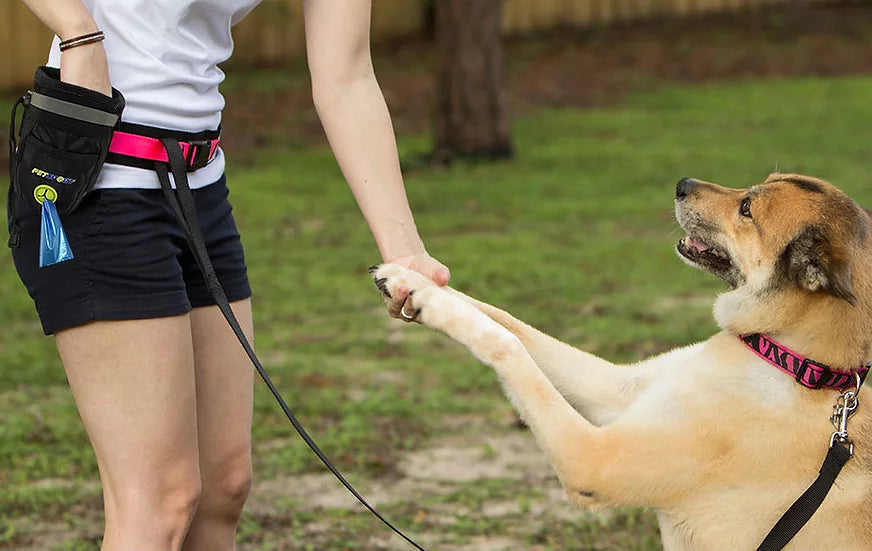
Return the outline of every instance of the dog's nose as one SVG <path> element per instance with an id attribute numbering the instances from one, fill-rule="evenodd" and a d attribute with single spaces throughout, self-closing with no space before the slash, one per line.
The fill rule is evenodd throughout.
<path id="1" fill-rule="evenodd" d="M 693 189 L 698 183 L 695 179 L 691 178 L 682 178 L 678 183 L 676 187 L 676 199 L 680 200 L 685 198 L 691 193 Z"/>

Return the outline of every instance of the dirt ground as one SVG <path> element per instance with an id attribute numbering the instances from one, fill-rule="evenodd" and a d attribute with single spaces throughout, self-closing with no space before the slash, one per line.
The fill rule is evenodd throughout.
<path id="1" fill-rule="evenodd" d="M 486 438 L 478 447 L 470 448 L 467 440 L 456 442 L 446 439 L 429 448 L 401 454 L 396 478 L 389 481 L 356 477 L 354 483 L 374 506 L 381 507 L 390 502 L 418 502 L 431 497 L 451 494 L 467 483 L 491 479 L 512 480 L 524 485 L 536 484 L 542 496 L 524 506 L 523 513 L 531 519 L 545 517 L 577 521 L 593 514 L 581 512 L 567 500 L 556 478 L 528 432 L 517 431 Z M 280 519 L 287 515 L 286 496 L 306 496 L 305 500 L 294 504 L 294 511 L 317 512 L 324 509 L 345 509 L 362 513 L 363 507 L 327 472 L 300 475 L 296 474 L 255 482 L 246 508 L 257 519 Z M 19 551 L 33 551 L 49 549 L 68 539 L 84 538 L 98 542 L 101 531 L 100 507 L 83 507 L 77 514 L 76 527 L 72 530 L 68 518 L 27 526 L 29 536 Z M 464 512 L 452 503 L 426 510 L 428 524 L 438 528 L 432 533 L 416 530 L 414 537 L 424 546 L 437 541 L 439 523 L 449 523 Z M 459 545 L 440 545 L 440 549 L 447 551 L 501 551 L 519 548 L 517 538 L 503 536 Z M 496 499 L 485 504 L 479 512 L 491 518 L 514 517 L 522 513 L 522 507 L 518 500 Z M 385 531 L 366 548 L 389 551 L 409 549 L 408 544 Z M 335 526 L 335 520 L 326 519 L 322 522 L 308 522 L 305 529 L 307 539 L 330 538 Z M 71 483 L 62 479 L 40 480 L 40 487 L 68 488 Z M 268 543 L 276 549 L 296 549 L 299 543 L 293 540 Z M 261 448 L 282 445 L 282 440 L 255 443 L 255 454 Z M 244 544 L 243 549 L 255 549 Z"/>
<path id="2" fill-rule="evenodd" d="M 457 442 L 447 439 L 428 448 L 401 454 L 398 464 L 397 478 L 389 481 L 374 479 L 362 481 L 359 485 L 368 501 L 377 508 L 392 502 L 419 503 L 424 500 L 457 492 L 465 483 L 495 479 L 514 481 L 521 485 L 535 485 L 542 494 L 539 498 L 522 506 L 518 500 L 494 498 L 475 511 L 490 518 L 513 517 L 523 514 L 530 519 L 546 517 L 577 521 L 592 514 L 583 512 L 569 502 L 546 460 L 527 431 L 486 437 L 479 446 L 470 447 L 467 438 Z M 273 517 L 283 513 L 273 505 L 283 496 L 304 494 L 308 498 L 297 506 L 297 510 L 311 510 L 346 508 L 355 512 L 364 510 L 329 472 L 276 478 L 255 483 L 247 508 L 256 516 Z M 452 502 L 419 511 L 417 521 L 426 520 L 430 530 L 414 529 L 414 538 L 430 548 L 438 541 L 440 524 L 451 525 L 457 517 L 472 513 L 469 508 Z M 450 551 L 506 551 L 523 547 L 516 537 L 504 534 L 484 540 L 477 539 L 461 545 L 439 544 L 439 549 Z M 371 549 L 398 551 L 409 549 L 408 544 L 385 531 L 377 540 L 370 542 Z M 336 526 L 315 524 L 308 527 L 312 537 L 328 532 Z"/>

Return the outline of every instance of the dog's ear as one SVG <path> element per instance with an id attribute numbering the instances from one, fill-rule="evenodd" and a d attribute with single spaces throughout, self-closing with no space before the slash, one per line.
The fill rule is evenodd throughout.
<path id="1" fill-rule="evenodd" d="M 850 263 L 837 251 L 819 228 L 808 226 L 788 244 L 778 260 L 778 267 L 780 272 L 799 287 L 808 291 L 824 291 L 853 305 L 857 305 L 857 299 L 853 293 Z"/>

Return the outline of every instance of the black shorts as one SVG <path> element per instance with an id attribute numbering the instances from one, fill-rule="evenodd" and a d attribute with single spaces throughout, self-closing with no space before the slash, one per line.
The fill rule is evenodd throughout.
<path id="1" fill-rule="evenodd" d="M 160 189 L 99 189 L 90 193 L 75 211 L 61 217 L 74 259 L 39 268 L 40 214 L 16 195 L 14 211 L 20 230 L 20 243 L 12 251 L 14 262 L 20 277 L 32 298 L 46 334 L 97 320 L 125 320 L 163 317 L 183 314 L 194 308 L 215 304 L 169 205 Z M 208 251 L 219 279 L 230 301 L 245 299 L 251 295 L 241 242 L 231 211 L 225 177 L 193 192 Z"/>

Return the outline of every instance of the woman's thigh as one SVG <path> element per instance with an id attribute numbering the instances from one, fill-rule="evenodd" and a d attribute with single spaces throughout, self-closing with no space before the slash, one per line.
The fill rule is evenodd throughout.
<path id="1" fill-rule="evenodd" d="M 232 494 L 244 491 L 250 476 L 251 433 L 254 371 L 249 359 L 216 306 L 195 308 L 191 313 L 191 332 L 193 337 L 194 365 L 196 384 L 196 401 L 201 472 L 204 483 L 204 499 L 208 499 L 216 484 L 219 499 L 233 498 Z M 253 328 L 251 302 L 245 298 L 231 305 L 249 341 L 253 343 Z"/>
<path id="2" fill-rule="evenodd" d="M 160 509 L 170 495 L 179 492 L 181 501 L 197 497 L 199 480 L 195 381 L 190 315 L 183 315 L 153 319 L 95 322 L 57 332 L 56 341 L 77 406 L 96 454 L 107 501 L 107 521 L 115 520 L 110 515 L 137 515 L 154 508 Z"/>

